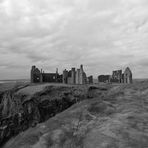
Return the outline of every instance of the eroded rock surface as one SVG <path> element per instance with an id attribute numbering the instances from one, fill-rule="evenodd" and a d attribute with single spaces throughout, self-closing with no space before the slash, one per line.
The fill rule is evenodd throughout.
<path id="1" fill-rule="evenodd" d="M 93 97 L 94 93 L 92 88 L 88 86 L 67 86 L 49 85 L 45 84 L 47 85 L 40 85 L 42 86 L 37 85 L 38 88 L 33 92 L 29 92 L 29 88 L 33 88 L 31 90 L 36 86 L 30 86 L 20 89 L 14 89 L 4 92 L 1 99 L 1 104 L 0 135 L 0 141 L 2 145 L 5 142 L 10 138 L 15 136 L 23 131 L 24 131 L 31 127 L 35 127 L 38 123 L 46 122 L 45 121 L 59 113 L 65 110 L 74 104 L 84 100 L 89 99 Z M 104 93 L 102 92 L 98 89 L 100 93 L 100 95 Z"/>
<path id="2" fill-rule="evenodd" d="M 34 96 L 33 100 L 37 100 L 37 102 L 41 99 L 39 106 L 44 107 L 48 106 L 47 99 L 50 93 L 50 100 L 61 100 L 61 98 L 65 98 L 71 102 L 75 102 L 63 112 L 57 111 L 55 116 L 51 117 L 47 120 L 42 118 L 44 118 L 43 113 L 40 118 L 43 121 L 34 128 L 30 128 L 24 132 L 22 132 L 17 136 L 9 141 L 7 143 L 3 148 L 147 148 L 148 146 L 148 82 L 138 82 L 137 84 L 129 85 L 109 85 L 105 86 L 82 87 L 76 88 L 74 87 L 66 89 L 62 87 L 57 88 L 53 87 L 50 87 L 50 92 L 48 89 L 38 93 Z"/>

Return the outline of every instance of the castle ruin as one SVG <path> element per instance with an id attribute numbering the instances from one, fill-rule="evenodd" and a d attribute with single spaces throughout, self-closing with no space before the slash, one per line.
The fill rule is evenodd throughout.
<path id="1" fill-rule="evenodd" d="M 86 73 L 84 72 L 83 65 L 80 65 L 80 68 L 76 69 L 77 68 L 72 68 L 69 71 L 65 69 L 61 75 L 58 72 L 58 68 L 55 73 L 46 73 L 41 69 L 40 71 L 36 66 L 32 66 L 31 73 L 31 83 L 43 83 L 47 82 L 54 83 L 73 84 L 79 84 L 83 85 L 88 84 L 93 84 L 93 76 L 91 76 L 87 77 Z M 112 75 L 102 75 L 98 76 L 98 82 L 113 83 L 121 83 L 130 84 L 133 82 L 132 77 L 132 73 L 129 67 L 127 67 L 124 72 L 123 74 L 122 71 L 123 70 L 116 70 L 112 72 Z"/>
<path id="2" fill-rule="evenodd" d="M 93 75 L 89 76 L 87 81 L 89 85 L 90 84 L 93 84 L 93 76 L 91 76 Z"/>
<path id="3" fill-rule="evenodd" d="M 62 83 L 62 75 L 59 75 L 58 70 L 58 68 L 55 73 L 46 73 L 41 69 L 40 71 L 36 66 L 32 66 L 31 73 L 31 83 L 39 83 L 50 82 L 57 83 L 55 82 L 60 83 Z"/>
<path id="4" fill-rule="evenodd" d="M 113 71 L 111 79 L 111 82 L 120 83 L 124 82 L 123 81 L 123 77 L 122 70 L 115 70 L 117 71 Z"/>
<path id="5" fill-rule="evenodd" d="M 131 84 L 133 82 L 132 77 L 132 73 L 129 67 L 128 66 L 125 70 L 123 79 L 124 83 Z"/>
<path id="6" fill-rule="evenodd" d="M 124 72 L 123 74 L 122 71 L 123 70 L 116 70 L 112 72 L 112 75 L 102 75 L 98 76 L 98 82 L 102 82 L 109 83 L 109 82 L 114 83 L 120 83 L 131 84 L 133 82 L 132 77 L 132 73 L 129 67 L 127 67 Z"/>
<path id="7" fill-rule="evenodd" d="M 86 74 L 83 69 L 83 65 L 81 65 L 79 70 L 78 68 L 77 70 L 74 68 L 73 68 L 69 71 L 65 69 L 63 72 L 63 83 L 66 84 L 87 84 L 87 78 Z"/>
<path id="8" fill-rule="evenodd" d="M 81 65 L 79 69 L 73 68 L 69 71 L 65 69 L 61 75 L 58 72 L 58 68 L 55 73 L 46 73 L 41 69 L 40 71 L 36 66 L 32 66 L 31 73 L 31 83 L 43 83 L 48 82 L 55 83 L 72 84 L 81 84 L 83 85 L 89 83 L 87 84 L 92 84 L 93 82 L 93 76 L 91 76 L 87 78 L 86 74 L 83 69 L 83 65 Z"/>
<path id="9" fill-rule="evenodd" d="M 102 82 L 109 83 L 111 79 L 111 76 L 109 75 L 102 75 L 98 76 L 98 82 Z"/>

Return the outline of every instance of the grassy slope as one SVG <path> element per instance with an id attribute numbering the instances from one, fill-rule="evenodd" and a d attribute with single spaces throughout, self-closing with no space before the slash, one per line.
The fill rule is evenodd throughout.
<path id="1" fill-rule="evenodd" d="M 13 88 L 24 87 L 25 85 L 29 85 L 29 82 L 11 82 L 9 83 L 1 83 L 0 86 L 0 92 L 2 92 L 13 89 Z"/>
<path id="2" fill-rule="evenodd" d="M 63 112 L 50 119 L 46 122 L 41 124 L 34 128 L 32 128 L 21 134 L 15 138 L 9 141 L 4 148 L 61 148 L 99 148 L 147 148 L 148 146 L 148 89 L 148 82 L 137 82 L 136 84 L 124 86 L 120 85 L 112 86 L 112 88 L 108 91 L 104 97 L 100 96 L 99 93 L 92 99 L 83 101 L 83 102 L 74 105 L 70 108 Z M 97 89 L 95 93 L 96 95 L 98 90 Z"/>

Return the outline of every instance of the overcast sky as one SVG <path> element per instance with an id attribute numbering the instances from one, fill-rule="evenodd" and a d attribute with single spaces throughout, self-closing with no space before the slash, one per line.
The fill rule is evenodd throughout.
<path id="1" fill-rule="evenodd" d="M 77 67 L 81 64 L 83 64 L 85 70 L 88 75 L 92 74 L 96 76 L 100 74 L 111 74 L 112 70 L 120 69 L 125 69 L 126 66 L 129 66 L 133 72 L 134 78 L 148 78 L 148 0 L 0 0 L 0 79 L 11 79 L 30 78 L 30 69 L 33 64 L 43 69 L 48 72 L 54 72 L 57 66 L 60 73 L 64 68 Z"/>

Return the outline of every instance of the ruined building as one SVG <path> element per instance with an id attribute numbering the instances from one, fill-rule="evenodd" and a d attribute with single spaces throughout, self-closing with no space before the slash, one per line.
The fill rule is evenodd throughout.
<path id="1" fill-rule="evenodd" d="M 111 79 L 111 76 L 109 75 L 102 75 L 98 76 L 98 82 L 102 82 L 109 83 Z"/>
<path id="2" fill-rule="evenodd" d="M 89 76 L 87 82 L 88 80 L 88 84 L 93 84 L 93 76 Z"/>
<path id="3" fill-rule="evenodd" d="M 124 83 L 128 83 L 128 84 L 132 83 L 132 73 L 129 67 L 127 67 L 124 72 Z"/>
<path id="4" fill-rule="evenodd" d="M 131 84 L 132 82 L 132 73 L 129 67 L 127 67 L 124 72 L 123 74 L 122 71 L 123 70 L 119 70 L 113 71 L 112 75 L 102 75 L 98 76 L 98 82 L 102 82 L 109 83 L 109 82 L 116 83 L 122 83 Z"/>
<path id="5" fill-rule="evenodd" d="M 87 78 L 86 74 L 83 69 L 83 64 L 82 66 L 81 64 L 80 69 L 75 70 L 77 69 L 73 68 L 69 71 L 65 69 L 63 72 L 63 73 L 61 76 L 58 72 L 58 71 L 57 69 L 55 73 L 46 73 L 41 69 L 40 71 L 36 66 L 32 66 L 31 73 L 31 83 L 41 83 L 48 82 L 57 83 L 61 83 L 63 82 L 65 84 L 86 84 L 87 82 Z M 93 76 L 89 77 L 89 83 L 92 83 L 93 81 L 93 77 L 91 77 Z"/>
<path id="6" fill-rule="evenodd" d="M 115 70 L 117 71 L 113 71 L 112 75 L 111 82 L 122 83 L 123 82 L 122 79 L 123 81 L 122 74 L 122 70 Z"/>
<path id="7" fill-rule="evenodd" d="M 31 83 L 37 83 L 41 82 L 39 83 L 47 82 L 51 82 L 56 83 L 54 82 L 61 83 L 62 83 L 62 75 L 59 75 L 58 70 L 58 68 L 55 73 L 43 73 L 45 72 L 41 70 L 43 69 L 39 70 L 36 66 L 32 66 L 31 73 Z"/>
<path id="8" fill-rule="evenodd" d="M 73 68 L 69 71 L 65 69 L 63 72 L 63 83 L 66 84 L 86 84 L 87 82 L 87 78 L 86 74 L 83 69 L 83 65 L 81 65 L 79 70 L 78 68 L 77 70 L 74 68 Z"/>
<path id="9" fill-rule="evenodd" d="M 66 84 L 75 84 L 76 82 L 76 73 L 75 68 L 73 68 L 69 71 L 66 70 L 66 68 L 63 72 L 63 83 Z"/>

